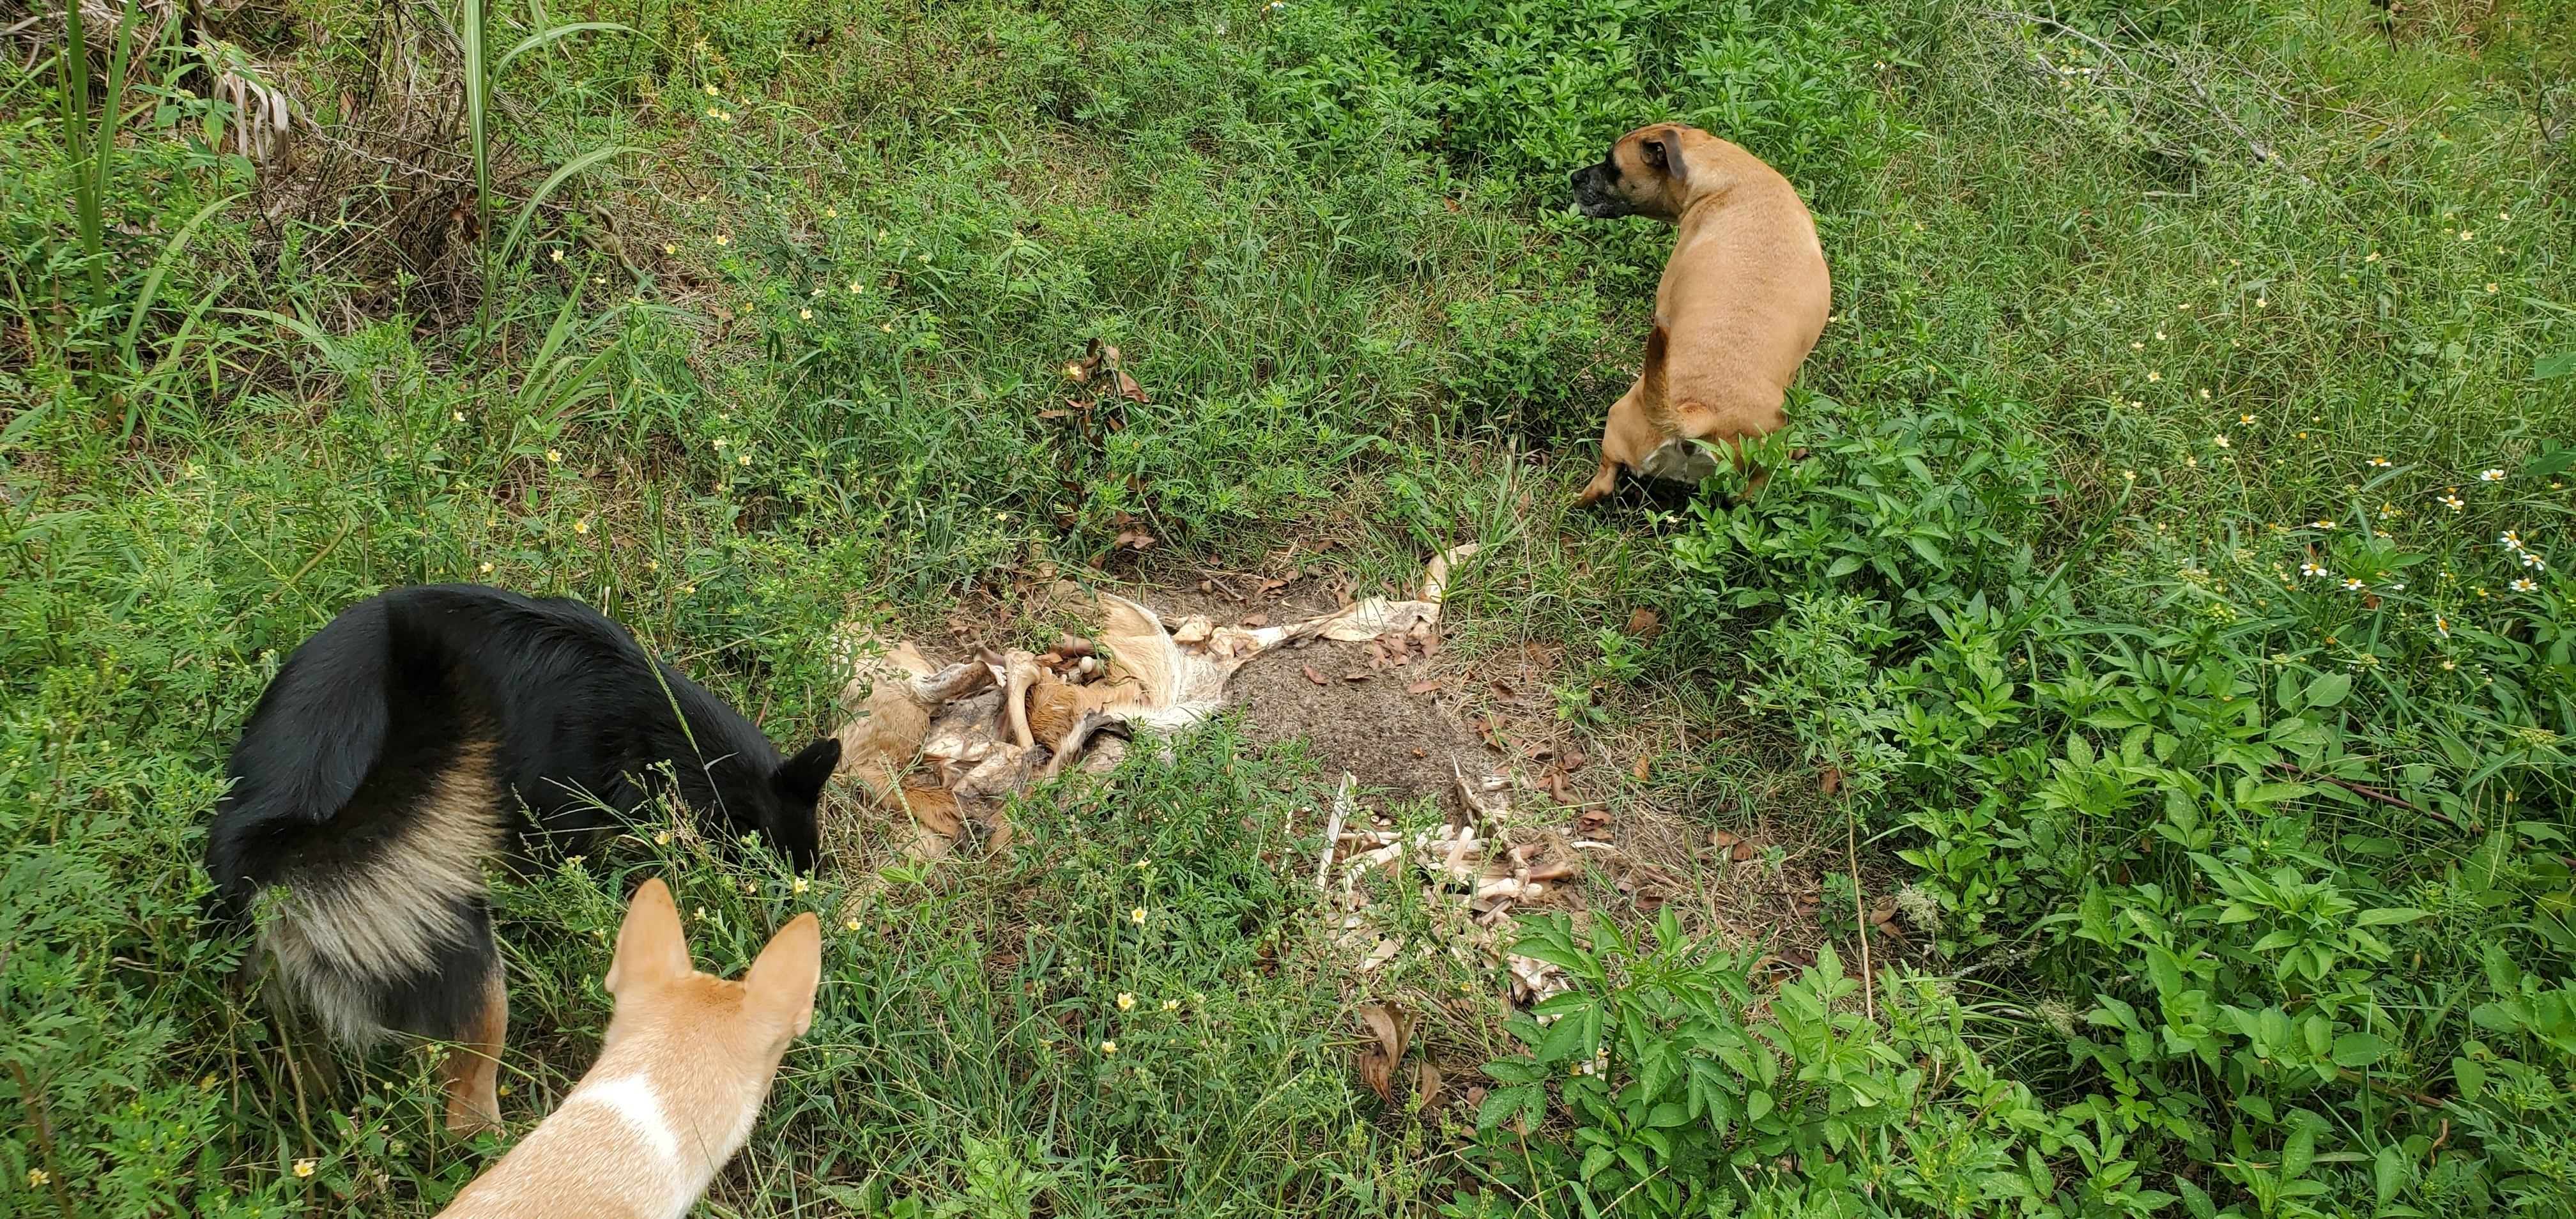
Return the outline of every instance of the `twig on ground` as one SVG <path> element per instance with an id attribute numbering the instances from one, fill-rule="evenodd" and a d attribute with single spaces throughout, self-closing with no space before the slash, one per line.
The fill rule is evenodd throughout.
<path id="1" fill-rule="evenodd" d="M 1319 892 L 1329 891 L 1329 878 L 1336 847 L 1344 824 L 1352 808 L 1352 798 L 1356 780 L 1353 774 L 1345 772 L 1337 789 L 1324 837 L 1324 845 L 1319 860 L 1316 882 Z"/>

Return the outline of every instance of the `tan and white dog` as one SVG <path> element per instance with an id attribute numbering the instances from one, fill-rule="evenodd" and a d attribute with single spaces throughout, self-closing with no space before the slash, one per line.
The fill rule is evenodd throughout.
<path id="1" fill-rule="evenodd" d="M 598 1061 L 549 1117 L 440 1213 L 446 1219 L 568 1219 L 572 1216 L 676 1219 L 690 1210 L 750 1134 L 785 1050 L 811 1023 L 821 967 L 819 926 L 813 913 L 800 914 L 776 935 L 739 982 L 695 972 L 673 897 L 660 879 L 649 879 L 637 890 L 622 926 L 605 985 L 616 1000 Z"/>
<path id="2" fill-rule="evenodd" d="M 1736 449 L 1785 425 L 1784 392 L 1826 324 L 1831 298 L 1829 274 L 1810 215 L 1789 181 L 1743 148 L 1695 128 L 1662 123 L 1630 132 L 1614 143 L 1603 161 L 1572 175 L 1576 205 L 1585 217 L 1647 216 L 1676 224 L 1677 241 L 1658 288 L 1645 374 L 1609 411 L 1598 470 L 1576 502 L 1588 506 L 1613 492 L 1622 466 L 1641 475 L 1696 482 L 1715 469 L 1702 440 Z M 1766 472 L 1751 472 L 1757 488 Z"/>

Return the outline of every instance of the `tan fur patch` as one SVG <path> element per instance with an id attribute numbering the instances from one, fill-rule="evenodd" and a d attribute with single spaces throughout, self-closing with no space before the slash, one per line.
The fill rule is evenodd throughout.
<path id="1" fill-rule="evenodd" d="M 342 1043 L 363 1049 L 382 1037 L 370 999 L 377 983 L 428 968 L 440 947 L 467 940 L 472 928 L 454 911 L 458 901 L 484 893 L 483 865 L 501 848 L 508 829 L 500 809 L 491 742 L 470 744 L 410 811 L 404 831 L 371 860 L 327 876 L 288 876 L 282 883 L 289 896 L 261 940 L 298 996 Z"/>

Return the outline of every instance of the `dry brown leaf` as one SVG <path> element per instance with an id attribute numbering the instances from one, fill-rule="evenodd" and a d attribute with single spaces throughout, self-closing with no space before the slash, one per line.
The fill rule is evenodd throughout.
<path id="1" fill-rule="evenodd" d="M 1240 625 L 1247 628 L 1258 628 L 1268 624 L 1269 619 L 1267 613 L 1253 613 L 1242 618 Z"/>
<path id="2" fill-rule="evenodd" d="M 1750 860 L 1756 852 L 1753 844 L 1748 841 L 1738 841 L 1731 850 L 1731 859 L 1735 862 L 1744 862 Z"/>
<path id="3" fill-rule="evenodd" d="M 1414 1073 L 1415 1094 L 1418 1108 L 1429 1109 L 1436 1103 L 1443 1086 L 1442 1075 L 1436 1066 L 1426 1061 L 1416 1065 Z"/>
<path id="4" fill-rule="evenodd" d="M 1661 634 L 1663 628 L 1658 614 L 1648 608 L 1640 607 L 1632 611 L 1627 626 L 1628 633 L 1650 643 Z"/>
<path id="5" fill-rule="evenodd" d="M 1560 760 L 1563 767 L 1569 772 L 1580 769 L 1585 765 L 1587 760 L 1584 754 L 1577 748 L 1569 746 L 1564 752 Z"/>
<path id="6" fill-rule="evenodd" d="M 1327 679 L 1310 665 L 1301 667 L 1301 672 L 1306 679 L 1319 686 L 1325 686 L 1329 684 Z"/>
<path id="7" fill-rule="evenodd" d="M 1650 751 L 1640 753 L 1631 770 L 1632 775 L 1638 782 L 1644 782 L 1650 779 L 1652 763 L 1654 759 L 1654 754 Z"/>
<path id="8" fill-rule="evenodd" d="M 1360 1010 L 1361 1019 L 1376 1040 L 1376 1044 L 1365 1049 L 1361 1055 L 1360 1068 L 1363 1079 L 1384 1101 L 1391 1103 L 1397 1064 L 1401 1062 L 1415 1027 L 1415 1017 L 1390 1002 Z M 1395 941 L 1382 941 L 1371 962 L 1394 955 L 1388 949 Z"/>
<path id="9" fill-rule="evenodd" d="M 1823 794 L 1830 796 L 1835 795 L 1842 786 L 1843 776 L 1839 768 L 1829 766 L 1823 769 L 1820 779 L 1820 788 Z"/>
<path id="10" fill-rule="evenodd" d="M 1370 679 L 1370 674 L 1359 672 L 1352 672 L 1344 675 L 1343 680 L 1348 683 L 1364 683 Z"/>
<path id="11" fill-rule="evenodd" d="M 1415 683 L 1407 687 L 1406 692 L 1412 695 L 1418 695 L 1428 693 L 1439 689 L 1443 683 L 1438 679 L 1431 679 Z"/>

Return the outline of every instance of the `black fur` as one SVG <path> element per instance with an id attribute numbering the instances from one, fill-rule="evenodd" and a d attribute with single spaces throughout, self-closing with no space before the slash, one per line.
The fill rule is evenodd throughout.
<path id="1" fill-rule="evenodd" d="M 229 762 L 230 783 L 210 826 L 206 860 L 221 914 L 238 921 L 271 886 L 316 893 L 372 861 L 438 811 L 423 802 L 481 751 L 489 756 L 494 813 L 523 853 L 575 849 L 635 815 L 667 772 L 706 832 L 728 839 L 755 832 L 802 870 L 814 867 L 819 847 L 817 800 L 838 760 L 839 745 L 827 738 L 784 763 L 765 735 L 719 699 L 647 653 L 616 623 L 574 600 L 530 598 L 478 585 L 398 588 L 350 608 L 297 649 L 262 696 Z M 458 895 L 454 915 L 464 938 L 444 937 L 426 970 L 388 961 L 348 961 L 336 981 L 373 999 L 375 1021 L 386 1028 L 450 1038 L 471 1019 L 496 961 L 488 912 L 478 892 Z"/>
<path id="2" fill-rule="evenodd" d="M 1633 207 L 1612 189 L 1622 178 L 1622 172 L 1613 155 L 1606 155 L 1602 161 L 1574 172 L 1571 177 L 1575 206 L 1579 213 L 1589 218 L 1616 218 L 1633 214 Z"/>

